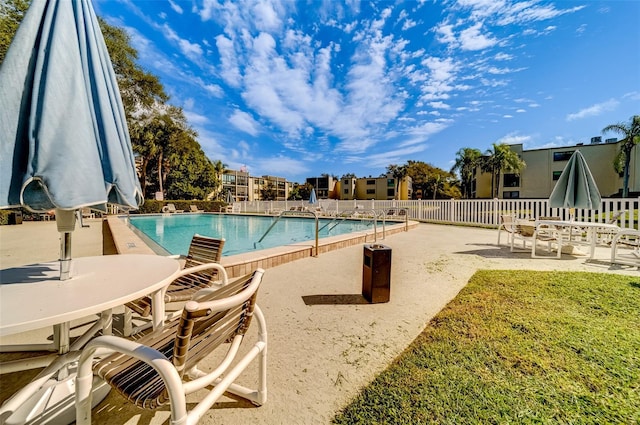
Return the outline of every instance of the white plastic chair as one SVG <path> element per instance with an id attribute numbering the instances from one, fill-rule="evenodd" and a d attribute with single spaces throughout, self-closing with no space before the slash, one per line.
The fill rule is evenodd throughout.
<path id="1" fill-rule="evenodd" d="M 135 341 L 115 336 L 101 336 L 91 340 L 83 350 L 78 363 L 76 382 L 76 424 L 81 425 L 91 424 L 92 375 L 99 376 L 129 401 L 144 409 L 154 410 L 165 405 L 170 404 L 172 425 L 196 424 L 227 390 L 260 406 L 266 402 L 267 392 L 266 380 L 267 338 L 266 324 L 263 314 L 255 303 L 256 295 L 264 273 L 262 269 L 258 270 L 219 289 L 205 289 L 185 305 L 182 315 L 156 330 Z M 258 384 L 256 389 L 250 389 L 233 383 L 254 359 L 258 360 Z M 198 364 L 223 345 L 228 345 L 227 353 L 212 371 L 206 373 L 198 368 Z M 239 359 L 240 348 L 253 317 L 258 325 L 257 342 Z M 189 410 L 186 400 L 188 394 L 206 389 L 211 386 L 210 390 Z M 103 354 L 104 349 L 111 353 L 96 361 L 99 353 Z"/>

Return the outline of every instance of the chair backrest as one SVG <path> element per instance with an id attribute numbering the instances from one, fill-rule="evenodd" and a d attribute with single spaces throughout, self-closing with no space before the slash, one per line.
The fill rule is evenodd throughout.
<path id="1" fill-rule="evenodd" d="M 609 224 L 613 224 L 617 223 L 617 222 L 622 215 L 626 213 L 626 210 L 619 210 L 621 211 L 617 211 L 607 222 Z"/>
<path id="2" fill-rule="evenodd" d="M 186 304 L 176 331 L 172 361 L 181 376 L 192 367 L 196 365 L 217 347 L 223 343 L 228 342 L 236 336 L 245 334 L 250 324 L 253 314 L 258 289 L 261 283 L 264 272 L 261 268 L 257 270 L 199 298 Z"/>
<path id="3" fill-rule="evenodd" d="M 223 249 L 225 242 L 225 238 L 216 238 L 194 234 L 191 241 L 185 264 L 185 268 L 197 265 L 215 262 L 215 263 L 219 263 L 221 259 Z"/>
<path id="4" fill-rule="evenodd" d="M 191 212 L 198 212 L 200 211 L 196 205 L 190 205 L 190 208 Z"/>
<path id="5" fill-rule="evenodd" d="M 172 203 L 168 203 L 166 206 L 168 211 L 171 212 L 175 212 L 176 210 L 176 208 L 174 204 Z"/>

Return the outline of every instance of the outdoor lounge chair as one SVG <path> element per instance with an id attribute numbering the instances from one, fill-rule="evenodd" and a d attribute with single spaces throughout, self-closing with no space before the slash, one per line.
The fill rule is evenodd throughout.
<path id="1" fill-rule="evenodd" d="M 529 224 L 514 223 L 512 225 L 512 232 L 510 236 L 510 251 L 514 253 L 515 247 L 515 243 L 518 238 L 522 243 L 522 248 L 526 250 L 526 244 L 528 241 L 531 245 L 531 253 L 532 258 L 536 258 L 541 257 L 536 254 L 537 244 L 540 241 L 547 242 L 549 252 L 552 252 L 552 242 L 555 242 L 557 246 L 557 258 L 561 258 L 561 248 L 562 240 L 555 226 L 540 225 L 536 228 L 533 221 Z"/>
<path id="2" fill-rule="evenodd" d="M 220 239 L 195 234 L 192 239 L 183 269 L 182 273 L 167 287 L 164 298 L 165 304 L 189 301 L 197 291 L 209 287 L 218 280 L 226 281 L 226 274 L 224 268 L 219 265 L 225 241 L 224 237 Z M 125 317 L 125 336 L 145 328 L 131 329 L 131 310 L 143 317 L 148 317 L 151 313 L 151 297 L 146 296 L 126 304 Z M 193 272 L 188 271 L 194 267 L 215 262 L 216 266 Z"/>
<path id="3" fill-rule="evenodd" d="M 266 378 L 267 337 L 266 324 L 263 314 L 255 303 L 256 295 L 264 273 L 261 268 L 219 289 L 203 291 L 185 306 L 181 316 L 169 322 L 163 327 L 145 335 L 136 341 L 114 336 L 101 336 L 91 340 L 83 350 L 78 363 L 76 383 L 76 424 L 83 425 L 91 423 L 92 378 L 95 373 L 129 401 L 142 408 L 154 410 L 169 403 L 171 411 L 171 425 L 194 424 L 208 411 L 225 392 L 236 394 L 259 406 L 265 403 L 267 395 Z M 258 358 L 258 380 L 257 389 L 251 389 L 235 384 L 235 380 L 255 358 Z M 205 372 L 198 369 L 198 364 L 224 343 L 230 343 L 225 357 L 211 372 Z M 257 341 L 240 359 L 236 359 L 253 316 L 258 324 Z M 208 388 L 197 404 L 187 403 L 186 395 Z M 96 361 L 96 357 L 103 348 L 114 352 Z"/>
<path id="4" fill-rule="evenodd" d="M 168 203 L 167 205 L 162 208 L 163 213 L 164 212 L 173 213 L 182 213 L 185 211 L 183 210 L 177 210 L 174 204 L 172 203 Z"/>
<path id="5" fill-rule="evenodd" d="M 191 204 L 193 205 L 190 205 L 190 212 L 195 213 L 200 213 L 205 211 L 201 209 L 200 209 L 195 205 Z"/>

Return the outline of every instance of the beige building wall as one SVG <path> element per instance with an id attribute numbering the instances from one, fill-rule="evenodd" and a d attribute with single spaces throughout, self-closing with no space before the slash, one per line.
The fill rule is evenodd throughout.
<path id="1" fill-rule="evenodd" d="M 361 178 L 355 179 L 355 188 L 353 192 L 353 198 L 347 198 L 344 189 L 341 193 L 341 199 L 376 200 L 391 200 L 396 199 L 396 194 L 397 180 L 393 177 L 384 176 L 375 178 Z M 399 199 L 404 200 L 411 199 L 412 189 L 411 177 L 405 177 L 401 183 L 399 189 Z M 342 182 L 344 186 L 344 178 Z"/>
<path id="2" fill-rule="evenodd" d="M 567 164 L 569 158 L 575 150 L 580 150 L 586 161 L 602 196 L 607 198 L 622 192 L 623 178 L 616 173 L 613 168 L 614 159 L 620 150 L 622 142 L 587 144 L 545 149 L 523 150 L 521 144 L 511 146 L 512 150 L 520 154 L 527 165 L 520 175 L 520 186 L 504 187 L 504 174 L 500 176 L 500 184 L 499 197 L 504 198 L 505 192 L 519 192 L 519 198 L 548 198 L 552 191 L 559 176 Z M 640 148 L 634 147 L 630 164 L 629 192 L 640 192 Z M 480 173 L 476 179 L 476 198 L 491 198 L 491 177 L 489 173 Z"/>

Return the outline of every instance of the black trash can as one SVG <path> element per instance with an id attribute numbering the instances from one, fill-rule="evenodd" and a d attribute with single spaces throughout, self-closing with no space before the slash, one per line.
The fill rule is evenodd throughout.
<path id="1" fill-rule="evenodd" d="M 9 225 L 13 225 L 22 224 L 22 212 L 20 211 L 14 211 L 9 214 L 8 219 L 8 223 Z"/>
<path id="2" fill-rule="evenodd" d="M 371 303 L 378 303 L 389 302 L 390 296 L 391 255 L 392 251 L 390 247 L 378 244 L 364 245 L 363 272 L 363 276 L 362 295 Z"/>

